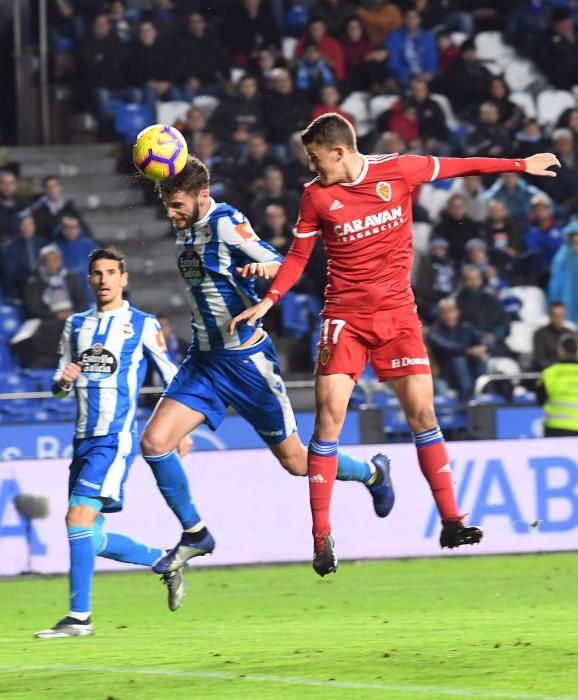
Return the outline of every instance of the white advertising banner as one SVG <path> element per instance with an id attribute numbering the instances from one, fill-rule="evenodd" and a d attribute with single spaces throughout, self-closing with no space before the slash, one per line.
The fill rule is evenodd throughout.
<path id="1" fill-rule="evenodd" d="M 468 520 L 483 527 L 486 533 L 481 545 L 442 553 L 438 545 L 439 523 L 427 484 L 420 472 L 412 444 L 389 445 L 397 502 L 389 518 L 381 520 L 374 515 L 369 494 L 360 483 L 336 483 L 331 516 L 338 557 L 350 559 L 578 550 L 578 438 L 547 439 L 450 443 L 452 466 L 462 512 L 469 513 Z M 215 554 L 194 561 L 194 566 L 303 561 L 311 560 L 312 548 L 307 480 L 286 474 L 266 449 L 191 453 L 185 460 L 195 501 L 217 542 Z M 34 521 L 30 533 L 31 569 L 40 573 L 66 572 L 68 565 L 68 545 L 64 523 L 68 462 L 64 460 L 0 462 L 0 575 L 14 575 L 28 570 L 28 543 L 26 523 L 15 510 L 13 499 L 20 493 L 48 497 L 50 505 L 49 517 Z M 126 487 L 126 500 L 123 512 L 106 516 L 106 529 L 126 533 L 148 544 L 169 547 L 181 536 L 178 522 L 163 501 L 147 464 L 140 457 L 134 463 Z M 347 448 L 351 454 L 367 459 L 380 448 L 365 445 Z M 96 567 L 102 571 L 129 567 L 99 557 Z"/>

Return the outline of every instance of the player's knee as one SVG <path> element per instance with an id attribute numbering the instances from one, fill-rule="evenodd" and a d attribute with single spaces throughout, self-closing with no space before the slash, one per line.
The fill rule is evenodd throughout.
<path id="1" fill-rule="evenodd" d="M 429 405 L 430 406 L 416 406 L 407 411 L 406 417 L 412 432 L 417 433 L 433 428 L 437 425 L 437 420 L 433 406 Z"/>
<path id="2" fill-rule="evenodd" d="M 143 455 L 147 456 L 160 455 L 164 454 L 172 449 L 173 445 L 168 447 L 166 437 L 159 432 L 154 430 L 145 429 L 141 437 L 140 443 L 140 447 Z"/>
<path id="3" fill-rule="evenodd" d="M 85 506 L 78 505 L 76 506 L 70 506 L 68 509 L 65 520 L 67 527 L 91 527 L 94 523 L 97 514 L 93 511 Z"/>
<path id="4" fill-rule="evenodd" d="M 305 476 L 307 473 L 307 460 L 298 452 L 285 456 L 279 458 L 280 463 L 284 469 L 292 475 L 297 476 Z"/>

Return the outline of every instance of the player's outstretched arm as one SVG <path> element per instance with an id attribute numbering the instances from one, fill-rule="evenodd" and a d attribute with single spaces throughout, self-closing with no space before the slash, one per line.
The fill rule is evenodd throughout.
<path id="1" fill-rule="evenodd" d="M 556 172 L 548 169 L 554 166 L 559 168 L 561 165 L 558 158 L 553 153 L 538 153 L 524 159 L 526 166 L 526 172 L 531 175 L 551 177 L 556 177 Z"/>
<path id="2" fill-rule="evenodd" d="M 262 301 L 255 305 L 248 308 L 232 319 L 228 327 L 229 334 L 233 334 L 237 325 L 242 322 L 245 321 L 248 326 L 252 326 L 268 312 L 273 305 L 273 301 L 266 297 Z"/>
<path id="3" fill-rule="evenodd" d="M 247 279 L 253 277 L 258 277 L 266 279 L 274 279 L 278 273 L 281 263 L 282 262 L 273 261 L 268 263 L 255 262 L 247 264 L 242 267 L 236 267 L 237 271 L 242 278 Z"/>

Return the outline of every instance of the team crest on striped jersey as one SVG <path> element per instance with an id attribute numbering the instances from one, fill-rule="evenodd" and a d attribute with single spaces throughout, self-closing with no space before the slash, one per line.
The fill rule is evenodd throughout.
<path id="1" fill-rule="evenodd" d="M 390 202 L 392 198 L 392 187 L 390 183 L 386 181 L 381 181 L 376 184 L 376 193 L 386 202 Z"/>

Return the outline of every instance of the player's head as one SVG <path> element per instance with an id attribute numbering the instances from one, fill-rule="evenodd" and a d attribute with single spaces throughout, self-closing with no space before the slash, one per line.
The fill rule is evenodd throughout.
<path id="1" fill-rule="evenodd" d="M 189 156 L 187 163 L 181 172 L 172 178 L 157 183 L 156 187 L 166 209 L 167 216 L 176 230 L 184 230 L 190 227 L 207 213 L 210 205 L 210 197 L 209 190 L 210 176 L 208 168 L 200 159 L 193 156 Z"/>
<path id="2" fill-rule="evenodd" d="M 344 161 L 357 154 L 356 135 L 350 122 L 337 113 L 328 113 L 313 120 L 301 135 L 302 142 L 308 154 L 311 167 L 318 172 L 322 184 L 327 185 L 343 180 Z"/>
<path id="3" fill-rule="evenodd" d="M 126 269 L 124 254 L 118 249 L 112 246 L 93 249 L 88 256 L 88 282 L 95 295 L 98 309 L 112 309 L 121 305 L 123 292 L 128 283 L 128 277 Z"/>

